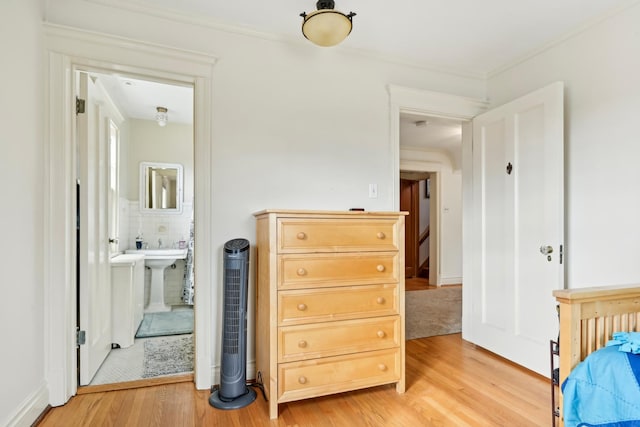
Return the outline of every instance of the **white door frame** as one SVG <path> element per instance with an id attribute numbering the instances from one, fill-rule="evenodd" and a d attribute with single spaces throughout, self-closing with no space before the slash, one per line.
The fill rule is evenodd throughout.
<path id="1" fill-rule="evenodd" d="M 44 269 L 45 273 L 44 292 L 45 322 L 44 326 L 45 375 L 49 389 L 49 403 L 53 406 L 62 405 L 77 392 L 77 360 L 75 340 L 76 314 L 76 271 L 75 227 L 76 221 L 75 182 L 77 161 L 73 138 L 74 130 L 73 70 L 78 69 L 97 69 L 192 85 L 194 89 L 194 220 L 197 227 L 194 254 L 194 265 L 198 297 L 195 301 L 195 384 L 197 389 L 208 389 L 212 383 L 212 279 L 218 276 L 216 263 L 211 262 L 212 248 L 212 134 L 211 128 L 213 67 L 217 59 L 209 55 L 48 24 L 44 24 L 45 44 L 45 137 L 44 170 L 45 204 Z"/>
<path id="2" fill-rule="evenodd" d="M 463 245 L 462 249 L 463 261 L 463 302 L 462 333 L 465 337 L 466 321 L 469 317 L 464 313 L 470 313 L 471 296 L 469 292 L 473 285 L 470 267 L 472 264 L 470 259 L 472 252 L 471 230 L 473 206 L 472 189 L 472 130 L 470 120 L 477 115 L 486 111 L 490 105 L 487 101 L 443 93 L 416 89 L 393 85 L 388 85 L 388 90 L 390 98 L 390 142 L 393 171 L 392 182 L 398 183 L 400 178 L 400 113 L 412 113 L 458 119 L 462 120 L 462 209 Z M 429 171 L 434 168 L 433 163 L 415 161 L 403 162 L 403 166 L 410 170 Z M 399 192 L 393 195 L 394 210 L 399 210 Z"/>

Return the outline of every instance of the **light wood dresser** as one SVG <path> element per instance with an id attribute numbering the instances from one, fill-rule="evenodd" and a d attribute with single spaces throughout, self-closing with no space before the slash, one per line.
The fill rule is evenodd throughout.
<path id="1" fill-rule="evenodd" d="M 396 392 L 403 393 L 405 389 L 404 258 L 404 212 L 335 212 L 280 210 L 266 210 L 254 214 L 257 220 L 257 259 L 256 370 L 258 379 L 262 379 L 269 402 L 270 418 L 278 418 L 278 404 L 308 398 L 396 382 Z"/>

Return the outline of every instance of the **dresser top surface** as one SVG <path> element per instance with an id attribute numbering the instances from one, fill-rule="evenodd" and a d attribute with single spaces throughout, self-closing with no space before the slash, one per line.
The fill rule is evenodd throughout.
<path id="1" fill-rule="evenodd" d="M 307 217 L 314 216 L 318 217 L 327 216 L 353 216 L 376 217 L 403 216 L 408 215 L 408 212 L 380 211 L 334 211 L 312 210 L 275 209 L 266 209 L 254 213 L 253 216 L 258 217 L 270 214 L 275 214 L 279 216 L 292 216 L 290 217 L 303 216 Z"/>

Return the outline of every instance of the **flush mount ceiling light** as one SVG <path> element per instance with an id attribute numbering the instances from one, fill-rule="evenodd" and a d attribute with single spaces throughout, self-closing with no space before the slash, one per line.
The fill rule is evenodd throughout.
<path id="1" fill-rule="evenodd" d="M 352 29 L 352 17 L 357 14 L 352 12 L 346 14 L 334 10 L 335 2 L 332 0 L 319 0 L 316 4 L 317 10 L 307 15 L 305 11 L 299 15 L 303 17 L 302 32 L 305 37 L 316 45 L 327 47 L 336 45 L 343 41 L 350 33 Z"/>
<path id="2" fill-rule="evenodd" d="M 158 106 L 157 108 L 156 106 L 157 113 L 155 117 L 156 120 L 159 126 L 163 127 L 166 126 L 168 119 L 167 108 Z"/>

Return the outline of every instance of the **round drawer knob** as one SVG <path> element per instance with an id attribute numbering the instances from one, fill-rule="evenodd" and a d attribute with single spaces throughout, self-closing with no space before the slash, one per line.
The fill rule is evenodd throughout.
<path id="1" fill-rule="evenodd" d="M 377 336 L 380 338 L 384 338 L 386 335 L 386 333 L 384 331 L 380 330 L 377 332 Z"/>
<path id="2" fill-rule="evenodd" d="M 379 370 L 385 372 L 383 371 L 387 371 L 388 368 L 387 367 L 385 364 L 379 364 L 378 366 Z"/>
<path id="3" fill-rule="evenodd" d="M 307 382 L 307 378 L 304 376 L 300 376 L 298 379 L 299 384 L 306 384 Z"/>
<path id="4" fill-rule="evenodd" d="M 303 268 L 299 268 L 297 271 L 298 276 L 305 276 L 307 273 L 307 271 Z"/>
<path id="5" fill-rule="evenodd" d="M 376 301 L 379 304 L 384 304 L 386 301 L 384 297 L 378 297 Z"/>
<path id="6" fill-rule="evenodd" d="M 303 232 L 299 232 L 296 237 L 297 237 L 297 239 L 301 240 L 305 240 L 307 237 L 306 233 Z"/>
<path id="7" fill-rule="evenodd" d="M 378 264 L 376 268 L 378 272 L 384 272 L 385 270 L 385 266 L 381 264 L 379 266 Z"/>
<path id="8" fill-rule="evenodd" d="M 380 239 L 385 239 L 386 235 L 384 234 L 386 233 L 380 232 L 377 233 L 377 238 Z"/>
<path id="9" fill-rule="evenodd" d="M 307 309 L 307 305 L 303 303 L 300 303 L 297 307 L 298 310 L 301 311 L 305 311 Z"/>
<path id="10" fill-rule="evenodd" d="M 300 340 L 298 343 L 298 347 L 301 348 L 306 348 L 307 346 L 307 342 L 304 340 Z"/>

